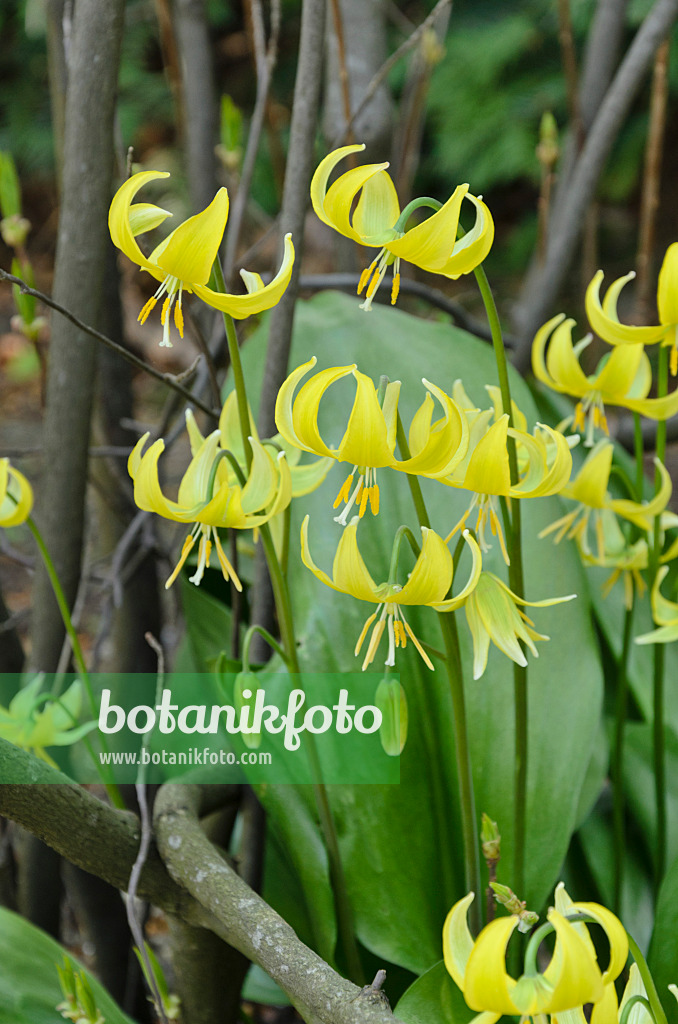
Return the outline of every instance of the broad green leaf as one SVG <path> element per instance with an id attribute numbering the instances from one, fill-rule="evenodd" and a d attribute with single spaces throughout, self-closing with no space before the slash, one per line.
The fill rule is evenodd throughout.
<path id="1" fill-rule="evenodd" d="M 5 908 L 0 909 L 0 1021 L 10 1024 L 55 1024 L 62 1019 L 55 1008 L 63 1000 L 56 967 L 63 963 L 65 952 L 62 946 L 41 930 Z M 75 958 L 69 957 L 75 971 L 84 971 L 98 1006 L 107 1024 L 134 1024 L 121 1010 L 102 986 Z"/>
<path id="2" fill-rule="evenodd" d="M 646 845 L 648 855 L 653 857 L 656 829 L 656 816 L 654 754 L 652 726 L 644 723 L 628 723 L 626 731 L 624 773 L 625 785 L 629 803 Z M 671 727 L 665 729 L 665 759 L 667 830 L 667 863 L 671 862 L 678 854 L 678 738 Z"/>
<path id="3" fill-rule="evenodd" d="M 196 670 L 203 672 L 208 670 L 221 651 L 229 651 L 231 646 L 232 618 L 230 609 L 211 595 L 203 588 L 197 587 L 181 576 L 181 589 L 182 605 L 187 625 L 187 632 Z"/>
<path id="4" fill-rule="evenodd" d="M 440 961 L 428 970 L 410 986 L 395 1007 L 394 1015 L 405 1024 L 430 1024 L 434 1021 L 438 1024 L 468 1024 L 474 1015 L 465 1002 L 462 994 L 446 969 L 444 963 Z"/>
<path id="5" fill-rule="evenodd" d="M 430 672 L 409 645 L 396 664 L 409 701 L 410 731 L 401 762 L 401 784 L 397 787 L 336 787 L 331 795 L 359 939 L 372 952 L 418 973 L 441 959 L 441 927 L 448 909 L 466 890 L 462 865 L 451 696 L 447 675 L 436 658 L 436 672 Z M 537 629 L 553 638 L 539 645 L 539 660 L 529 659 L 530 742 L 526 847 L 527 889 L 521 896 L 537 907 L 550 896 L 575 825 L 581 790 L 598 736 L 602 683 L 585 582 L 574 550 L 536 539 L 539 530 L 562 514 L 557 498 L 522 502 L 527 596 L 533 600 L 578 592 L 579 600 L 555 608 L 528 609 Z M 380 307 L 365 315 L 354 299 L 325 292 L 297 308 L 290 369 L 317 354 L 318 369 L 355 362 L 376 381 L 382 373 L 403 382 L 401 404 L 405 427 L 424 397 L 421 375 L 449 392 L 458 376 L 477 405 L 490 405 L 482 385 L 498 380 L 491 347 L 446 324 L 419 320 L 397 310 Z M 310 545 L 317 563 L 329 571 L 342 528 L 333 521 L 332 502 L 350 467 L 338 466 L 318 491 L 294 503 L 289 571 L 302 665 L 317 670 L 355 670 L 354 645 L 364 620 L 375 608 L 325 588 L 299 561 L 300 518 L 310 513 Z M 499 879 L 511 885 L 513 856 L 513 780 L 514 762 L 512 664 L 493 647 L 485 677 L 473 683 L 470 670 L 470 640 L 463 612 L 457 614 L 466 682 L 465 686 L 477 809 L 497 820 L 503 839 Z M 380 471 L 381 512 L 375 521 L 368 512 L 360 528 L 360 549 L 375 579 L 386 580 L 393 535 L 403 522 L 418 530 L 405 475 Z M 461 516 L 471 496 L 426 480 L 424 490 L 434 526 L 444 537 Z M 320 431 L 331 444 L 339 442 L 354 398 L 349 379 L 328 390 L 320 407 Z M 411 609 L 408 618 L 416 634 L 440 649 L 442 644 L 437 618 L 430 609 Z M 256 382 L 263 366 L 266 331 L 264 326 L 244 347 L 247 380 Z M 524 382 L 512 374 L 514 396 L 532 424 L 535 420 L 534 407 Z M 383 652 L 365 677 L 366 694 L 372 699 L 380 678 Z M 497 549 L 486 559 L 486 567 L 507 578 Z M 280 790 L 273 818 L 291 796 Z M 469 570 L 462 560 L 460 578 Z"/>
<path id="6" fill-rule="evenodd" d="M 678 944 L 675 939 L 678 932 L 678 857 L 671 865 L 659 892 L 655 924 L 648 959 L 649 964 L 661 1002 L 668 1016 L 669 1024 L 678 1024 L 678 1005 L 675 999 L 667 990 L 668 984 L 678 984 Z"/>

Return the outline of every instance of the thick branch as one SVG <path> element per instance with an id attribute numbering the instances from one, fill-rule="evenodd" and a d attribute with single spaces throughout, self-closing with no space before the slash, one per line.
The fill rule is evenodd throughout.
<path id="1" fill-rule="evenodd" d="M 199 824 L 201 788 L 183 785 L 166 785 L 159 792 L 155 806 L 155 826 L 158 848 L 173 878 L 188 889 L 192 896 L 218 920 L 222 937 L 251 960 L 257 963 L 276 981 L 309 1024 L 394 1024 L 395 1020 L 383 999 L 369 991 L 362 990 L 338 974 L 316 954 L 299 940 L 292 928 L 274 911 L 233 871 L 206 837 Z"/>

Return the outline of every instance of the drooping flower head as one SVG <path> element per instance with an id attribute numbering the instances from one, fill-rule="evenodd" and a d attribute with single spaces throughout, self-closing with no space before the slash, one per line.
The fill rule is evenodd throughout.
<path id="1" fill-rule="evenodd" d="M 0 463 L 0 527 L 11 527 L 23 523 L 29 517 L 33 504 L 33 493 L 30 483 L 21 472 L 12 467 L 8 458 L 1 458 Z"/>
<path id="2" fill-rule="evenodd" d="M 667 599 L 662 595 L 660 587 L 669 571 L 669 567 L 665 565 L 658 570 L 652 590 L 651 603 L 653 619 L 658 628 L 651 632 L 635 638 L 635 642 L 640 645 L 672 642 L 678 639 L 678 603 Z"/>
<path id="3" fill-rule="evenodd" d="M 369 502 L 373 515 L 379 511 L 379 490 L 375 469 L 387 467 L 408 473 L 439 478 L 452 471 L 465 454 L 468 443 L 468 426 L 464 414 L 452 399 L 433 383 L 423 380 L 428 393 L 412 421 L 409 434 L 411 457 L 400 461 L 394 455 L 397 425 L 397 409 L 400 381 L 390 382 L 385 387 L 381 404 L 379 393 L 372 380 L 352 365 L 327 369 L 315 374 L 294 394 L 298 383 L 317 363 L 315 357 L 291 373 L 279 391 L 275 413 L 277 427 L 284 440 L 294 447 L 352 465 L 352 469 L 339 492 L 334 508 L 346 501 L 346 508 L 336 519 L 345 526 L 350 510 L 356 505 L 362 518 Z M 351 375 L 356 379 L 356 394 L 344 434 L 337 447 L 329 447 L 320 434 L 318 426 L 319 405 L 323 396 L 332 383 Z M 442 407 L 443 416 L 432 423 L 434 395 Z M 354 486 L 356 471 L 359 479 Z"/>
<path id="4" fill-rule="evenodd" d="M 601 360 L 595 373 L 587 377 L 578 360 L 593 338 L 589 334 L 574 345 L 572 338 L 572 329 L 575 322 L 559 314 L 540 328 L 535 337 L 532 350 L 532 369 L 536 378 L 553 390 L 579 398 L 575 411 L 573 429 L 586 432 L 585 446 L 593 446 L 594 432 L 598 427 L 608 434 L 604 405 L 622 406 L 654 420 L 666 420 L 678 411 L 678 388 L 672 393 L 663 397 L 648 398 L 652 383 L 651 366 L 642 344 L 630 344 L 615 348 Z"/>
<path id="5" fill-rule="evenodd" d="M 209 563 L 213 544 L 216 550 L 223 576 L 241 590 L 242 586 L 221 545 L 217 528 L 250 529 L 261 525 L 286 508 L 291 499 L 291 482 L 289 470 L 283 452 L 275 459 L 256 438 L 250 437 L 253 458 L 249 476 L 244 486 L 231 482 L 224 461 L 218 454 L 220 433 L 217 429 L 200 443 L 181 481 L 176 502 L 166 498 L 161 489 L 158 476 L 158 461 L 164 449 L 164 441 L 160 438 L 144 451 L 149 435 L 145 434 L 132 450 L 128 462 L 128 470 L 134 481 L 134 499 L 139 508 L 156 513 L 175 522 L 195 524 L 184 543 L 179 561 L 164 586 L 171 586 L 187 558 L 195 542 L 199 537 L 198 564 L 192 582 L 199 584 Z"/>
<path id="6" fill-rule="evenodd" d="M 500 519 L 499 497 L 519 499 L 551 495 L 560 491 L 570 477 L 572 461 L 569 444 L 561 434 L 546 425 L 538 424 L 531 435 L 526 429 L 509 427 L 509 417 L 501 412 L 494 393 L 490 390 L 494 405 L 495 422 L 491 423 L 492 411 L 465 410 L 470 423 L 470 439 L 466 453 L 450 474 L 440 479 L 448 486 L 472 492 L 473 497 L 469 506 L 447 539 L 466 526 L 467 520 L 477 510 L 475 529 L 482 550 L 487 551 L 490 545 L 487 528 L 498 537 L 505 562 L 510 564 Z M 519 478 L 515 485 L 511 483 L 508 443 L 508 437 L 514 438 L 518 459 Z M 524 427 L 527 420 L 514 404 L 514 420 Z M 455 386 L 455 396 L 465 395 L 461 386 Z"/>
<path id="7" fill-rule="evenodd" d="M 143 323 L 159 299 L 165 296 L 160 319 L 164 328 L 162 345 L 170 347 L 170 322 L 172 311 L 176 328 L 183 338 L 182 296 L 184 292 L 192 292 L 209 305 L 240 319 L 258 313 L 275 305 L 284 293 L 291 276 L 294 258 L 294 250 L 290 235 L 286 235 L 283 261 L 276 277 L 265 288 L 260 276 L 241 270 L 247 292 L 244 296 L 219 293 L 207 285 L 223 235 L 228 215 L 229 204 L 227 190 L 221 187 L 210 205 L 204 211 L 187 219 L 156 247 L 147 258 L 136 241 L 136 235 L 156 227 L 171 214 L 152 204 L 133 204 L 134 196 L 148 182 L 169 176 L 166 172 L 148 171 L 134 174 L 116 192 L 109 211 L 109 229 L 113 242 L 133 262 L 152 275 L 160 284 L 154 296 L 146 303 L 138 318 Z"/>
<path id="8" fill-rule="evenodd" d="M 334 557 L 332 579 L 318 567 L 311 556 L 308 539 L 308 515 L 301 528 L 301 559 L 318 579 L 331 588 L 377 605 L 377 609 L 366 620 L 356 645 L 355 654 L 359 653 L 370 627 L 374 625 L 362 667 L 364 671 L 373 661 L 384 631 L 388 628 L 388 653 L 385 665 L 395 665 L 395 651 L 398 646 L 406 647 L 409 636 L 428 668 L 433 669 L 433 665 L 405 619 L 402 606 L 429 605 L 441 612 L 451 611 L 461 606 L 476 586 L 481 570 L 481 553 L 474 539 L 466 532 L 465 537 L 472 553 L 472 568 L 465 586 L 454 598 L 447 597 L 453 581 L 454 569 L 452 557 L 444 541 L 433 530 L 422 527 L 422 547 L 413 569 L 404 585 L 395 582 L 375 583 L 360 553 L 357 542 L 357 528 L 360 517 L 354 517 L 343 532 Z"/>
<path id="9" fill-rule="evenodd" d="M 588 555 L 591 550 L 588 534 L 589 526 L 593 524 L 597 545 L 597 557 L 602 560 L 605 550 L 605 531 L 602 513 L 606 510 L 627 520 L 646 532 L 652 529 L 654 517 L 664 511 L 672 493 L 671 479 L 663 464 L 658 459 L 656 463 L 661 479 L 661 485 L 655 496 L 648 502 L 637 502 L 630 499 L 613 498 L 608 491 L 614 451 L 613 443 L 603 438 L 592 449 L 573 481 L 561 490 L 561 496 L 576 502 L 576 507 L 541 531 L 539 538 L 555 533 L 556 544 L 564 537 L 577 540 L 583 552 Z"/>
<path id="10" fill-rule="evenodd" d="M 467 184 L 459 185 L 448 201 L 427 219 L 408 230 L 407 222 L 412 204 L 401 213 L 395 186 L 387 172 L 388 163 L 368 164 L 348 170 L 328 187 L 328 181 L 336 165 L 347 155 L 363 151 L 365 145 L 348 145 L 333 151 L 318 166 L 311 183 L 311 198 L 315 212 L 322 221 L 355 242 L 378 249 L 377 255 L 361 277 L 358 294 L 367 286 L 366 298 L 360 307 L 369 311 L 375 293 L 389 266 L 395 265 L 391 300 L 394 304 L 398 296 L 400 259 L 404 259 L 426 271 L 455 279 L 474 270 L 487 256 L 493 242 L 494 226 L 490 211 L 482 201 L 469 193 Z M 476 206 L 476 220 L 473 228 L 457 240 L 460 210 L 464 197 Z M 354 199 L 360 196 L 353 212 Z"/>
<path id="11" fill-rule="evenodd" d="M 524 974 L 516 980 L 506 971 L 506 950 L 511 935 L 520 924 L 520 916 L 499 917 L 488 924 L 474 942 L 467 924 L 467 911 L 475 895 L 471 893 L 455 904 L 448 915 L 443 930 L 444 961 L 448 971 L 462 992 L 469 1007 L 482 1013 L 482 1024 L 493 1024 L 504 1014 L 526 1016 L 545 1014 L 560 1014 L 588 1003 L 598 1004 L 614 992 L 614 981 L 624 967 L 628 953 L 626 932 L 618 919 L 605 908 L 594 903 L 574 903 L 556 892 L 556 908 L 549 909 L 547 921 L 556 935 L 555 947 L 548 966 L 540 973 L 536 966 L 536 948 L 527 951 Z M 568 919 L 584 913 L 603 928 L 610 946 L 610 959 L 607 969 L 601 972 L 586 925 Z"/>
<path id="12" fill-rule="evenodd" d="M 469 596 L 465 604 L 465 612 L 473 641 L 474 658 L 473 677 L 478 680 L 483 674 L 487 665 L 490 641 L 494 643 L 505 655 L 521 666 L 528 665 L 520 641 L 528 647 L 534 656 L 538 658 L 538 652 L 534 644 L 535 640 L 549 640 L 548 636 L 538 633 L 534 628 L 534 624 L 522 610 L 520 606 L 545 607 L 569 601 L 575 598 L 574 594 L 562 597 L 532 602 L 518 597 L 500 578 L 489 572 L 483 571 L 474 590 Z"/>
<path id="13" fill-rule="evenodd" d="M 657 303 L 660 323 L 656 326 L 640 326 L 623 324 L 619 321 L 617 313 L 617 302 L 624 285 L 635 277 L 634 271 L 614 281 L 609 287 L 601 304 L 600 297 L 600 287 L 604 276 L 602 269 L 597 272 L 588 287 L 585 300 L 587 316 L 593 330 L 605 341 L 613 345 L 641 344 L 646 345 L 657 343 L 671 347 L 670 359 L 671 373 L 675 376 L 678 371 L 678 243 L 673 243 L 667 250 L 659 273 L 657 293 Z"/>

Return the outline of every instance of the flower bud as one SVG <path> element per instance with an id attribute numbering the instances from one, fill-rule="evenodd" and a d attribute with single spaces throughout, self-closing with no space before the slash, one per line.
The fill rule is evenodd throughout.
<path id="1" fill-rule="evenodd" d="M 379 732 L 382 746 L 386 754 L 390 756 L 399 756 L 403 749 L 407 738 L 408 716 L 407 700 L 404 689 L 398 680 L 386 677 L 382 679 L 377 688 L 375 699 L 375 703 L 382 715 L 382 720 Z"/>
<path id="2" fill-rule="evenodd" d="M 487 861 L 497 862 L 500 858 L 501 850 L 501 837 L 499 833 L 497 823 L 491 820 L 487 814 L 483 811 L 481 822 L 481 831 L 480 836 L 481 840 L 483 857 Z"/>

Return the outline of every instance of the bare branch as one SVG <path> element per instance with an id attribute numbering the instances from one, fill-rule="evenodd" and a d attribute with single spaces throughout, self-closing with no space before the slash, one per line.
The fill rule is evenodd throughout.
<path id="1" fill-rule="evenodd" d="M 135 366 L 162 382 L 182 396 L 185 400 L 199 408 L 209 416 L 218 419 L 220 414 L 219 410 L 212 409 L 180 384 L 174 375 L 163 373 L 159 371 L 129 350 L 84 322 L 69 310 L 44 293 L 30 287 L 20 278 L 0 269 L 0 278 L 8 281 L 19 286 L 22 293 L 33 296 L 63 316 L 82 331 L 99 341 L 126 360 Z"/>

